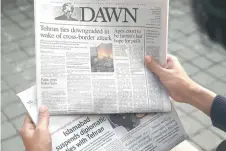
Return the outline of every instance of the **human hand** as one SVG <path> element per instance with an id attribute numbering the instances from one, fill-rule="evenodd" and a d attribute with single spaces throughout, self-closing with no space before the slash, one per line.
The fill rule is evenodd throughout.
<path id="1" fill-rule="evenodd" d="M 145 60 L 148 68 L 157 75 L 162 83 L 168 91 L 170 97 L 176 101 L 186 103 L 188 103 L 192 90 L 199 86 L 197 84 L 188 77 L 188 76 L 179 62 L 177 58 L 171 55 L 168 55 L 167 59 L 167 63 L 165 66 L 165 67 L 160 66 L 155 60 L 149 56 L 146 56 Z"/>
<path id="2" fill-rule="evenodd" d="M 42 106 L 39 110 L 39 120 L 37 126 L 35 126 L 28 114 L 25 118 L 24 123 L 21 130 L 20 131 L 21 136 L 23 140 L 24 146 L 25 144 L 26 151 L 52 151 L 52 146 L 51 135 L 48 128 L 49 122 L 49 113 L 47 107 Z"/>

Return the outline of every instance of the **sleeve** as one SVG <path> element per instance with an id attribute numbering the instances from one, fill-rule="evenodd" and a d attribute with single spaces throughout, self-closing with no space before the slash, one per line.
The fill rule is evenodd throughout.
<path id="1" fill-rule="evenodd" d="M 213 125 L 218 128 L 226 132 L 226 97 L 220 96 L 222 95 L 217 95 L 215 98 L 211 107 L 211 110 L 210 115 Z"/>

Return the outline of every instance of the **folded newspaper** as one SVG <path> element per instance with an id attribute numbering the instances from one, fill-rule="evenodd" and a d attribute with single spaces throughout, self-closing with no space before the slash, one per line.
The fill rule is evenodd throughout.
<path id="1" fill-rule="evenodd" d="M 185 132 L 181 124 L 176 112 L 174 108 L 172 108 L 172 112 L 167 113 L 137 114 L 123 114 L 97 115 L 81 115 L 51 116 L 49 128 L 52 136 L 52 147 L 53 151 L 168 151 L 178 144 L 185 140 L 186 137 Z M 36 91 L 36 85 L 18 94 L 20 98 L 27 110 L 34 123 L 37 124 L 38 118 L 37 102 Z"/>
<path id="2" fill-rule="evenodd" d="M 70 114 L 79 113 L 86 114 L 93 113 L 97 114 L 102 113 L 128 113 L 161 112 L 167 112 L 171 110 L 171 106 L 169 98 L 166 91 L 156 76 L 146 68 L 144 61 L 145 55 L 151 55 L 161 64 L 166 63 L 167 45 L 168 17 L 168 0 L 81 0 L 60 1 L 46 0 L 35 0 L 36 52 L 37 60 L 37 95 L 38 107 L 42 104 L 48 106 L 51 114 Z"/>

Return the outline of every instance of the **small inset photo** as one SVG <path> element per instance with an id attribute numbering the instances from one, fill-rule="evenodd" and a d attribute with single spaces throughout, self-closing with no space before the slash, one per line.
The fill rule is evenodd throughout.
<path id="1" fill-rule="evenodd" d="M 56 7 L 55 13 L 57 14 L 55 18 L 55 20 L 59 20 L 72 21 L 77 21 L 79 20 L 75 17 L 78 17 L 77 10 L 72 4 L 73 3 L 64 3 L 60 9 L 57 9 Z"/>
<path id="2" fill-rule="evenodd" d="M 112 127 L 113 128 L 115 133 L 118 137 L 118 138 L 122 138 L 124 136 L 130 131 L 140 125 L 141 121 L 146 115 L 147 114 L 112 114 L 108 116 L 108 120 L 110 123 Z"/>
<path id="3" fill-rule="evenodd" d="M 114 72 L 114 67 L 113 54 L 112 45 L 111 43 L 103 44 L 103 43 L 95 47 L 91 47 L 90 49 L 91 65 L 91 71 L 94 72 Z"/>

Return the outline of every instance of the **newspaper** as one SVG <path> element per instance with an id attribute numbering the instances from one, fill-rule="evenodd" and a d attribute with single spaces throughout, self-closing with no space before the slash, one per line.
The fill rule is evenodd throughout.
<path id="1" fill-rule="evenodd" d="M 99 115 L 77 115 L 55 116 L 51 116 L 50 119 L 49 129 L 51 133 L 52 137 L 52 150 L 55 151 L 168 151 L 175 146 L 186 139 L 185 132 L 181 124 L 174 108 L 172 108 L 172 112 L 167 113 L 137 114 L 121 114 Z M 37 124 L 38 118 L 37 104 L 36 89 L 36 85 L 18 94 L 20 98 L 27 110 L 34 123 Z"/>
<path id="2" fill-rule="evenodd" d="M 166 61 L 168 21 L 168 0 L 81 0 L 71 0 L 66 2 L 61 0 L 57 1 L 49 0 L 35 0 L 36 47 L 37 65 L 37 91 L 38 105 L 43 104 L 49 107 L 51 114 L 72 114 L 77 113 L 88 114 L 93 113 L 97 114 L 106 113 L 128 113 L 161 112 L 167 112 L 171 110 L 171 106 L 169 98 L 166 91 L 156 76 L 151 72 L 147 70 L 144 61 L 145 55 L 151 55 L 163 65 Z"/>

